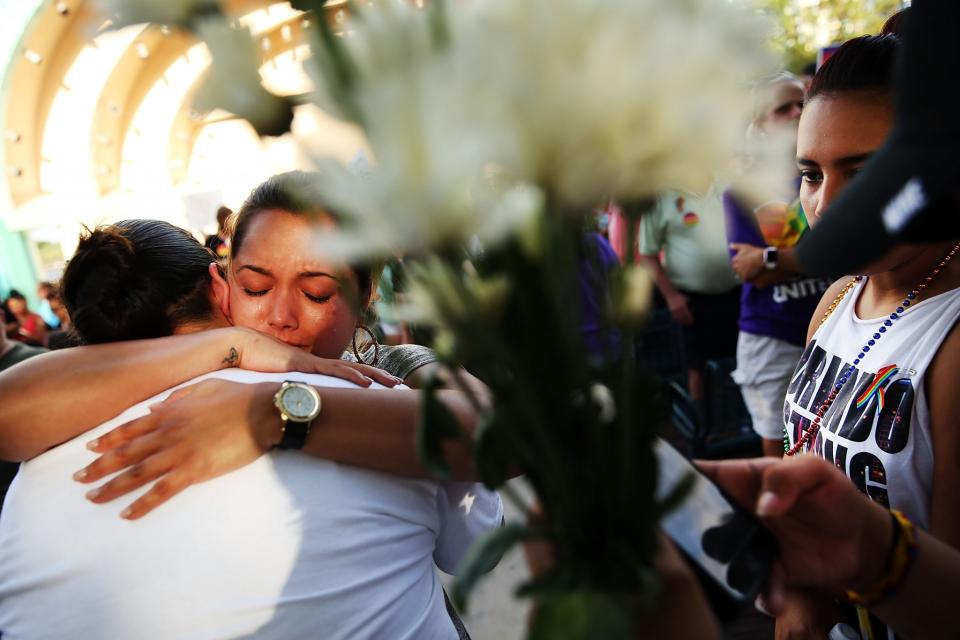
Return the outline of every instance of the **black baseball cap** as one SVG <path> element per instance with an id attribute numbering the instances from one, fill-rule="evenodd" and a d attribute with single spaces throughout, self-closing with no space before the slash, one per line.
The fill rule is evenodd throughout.
<path id="1" fill-rule="evenodd" d="M 957 109 L 960 95 L 960 1 L 915 0 L 899 26 L 903 40 L 894 73 L 894 124 L 891 134 L 858 175 L 830 205 L 816 226 L 807 233 L 797 247 L 798 257 L 804 272 L 813 275 L 834 275 L 851 274 L 882 256 L 898 242 L 934 242 L 960 238 L 960 113 Z"/>

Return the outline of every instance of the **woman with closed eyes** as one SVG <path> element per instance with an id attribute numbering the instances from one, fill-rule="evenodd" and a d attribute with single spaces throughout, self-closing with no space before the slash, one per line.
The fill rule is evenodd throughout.
<path id="1" fill-rule="evenodd" d="M 208 371 L 230 367 L 271 371 L 295 369 L 337 375 L 368 386 L 371 379 L 391 387 L 401 380 L 415 389 L 435 374 L 452 387 L 431 350 L 417 345 L 363 346 L 357 329 L 374 289 L 374 273 L 369 269 L 341 264 L 319 257 L 312 241 L 314 230 L 337 223 L 333 215 L 323 210 L 309 174 L 294 172 L 273 177 L 254 190 L 234 220 L 231 253 L 225 277 L 211 264 L 208 281 L 218 309 L 234 327 L 144 341 L 133 339 L 163 336 L 173 332 L 141 320 L 132 327 L 110 332 L 125 343 L 90 345 L 57 353 L 0 376 L 0 401 L 6 409 L 0 419 L 0 454 L 4 459 L 25 460 L 114 416 L 130 404 Z M 185 487 L 232 469 L 200 462 L 201 449 L 220 465 L 225 460 L 253 460 L 279 441 L 282 424 L 271 400 L 279 387 L 222 383 L 216 394 L 202 394 L 100 440 L 102 452 L 124 443 L 123 455 L 110 455 L 83 476 L 88 483 L 130 464 L 139 464 L 137 477 L 119 476 L 96 497 L 102 502 L 175 471 L 162 486 L 165 492 L 151 492 L 133 504 L 130 518 L 140 517 Z M 412 394 L 390 394 L 387 400 L 368 400 L 347 426 L 326 426 L 334 417 L 324 412 L 304 446 L 305 451 L 339 461 L 414 477 L 428 475 L 414 448 L 420 399 Z M 475 424 L 474 404 L 464 392 L 450 389 L 440 394 L 467 431 Z M 469 453 L 461 443 L 450 440 L 445 449 L 455 477 L 469 477 Z M 460 372 L 475 400 L 484 401 L 485 387 L 465 372 Z M 185 432 L 205 444 L 170 443 L 161 448 L 157 441 Z M 43 398 L 46 420 L 35 429 L 23 430 L 20 425 L 39 421 L 37 398 Z M 256 442 L 256 447 L 226 455 L 225 448 Z M 375 416 L 375 432 L 364 433 L 363 419 Z M 200 383 L 193 391 L 204 391 L 207 383 Z M 188 457 L 196 467 L 183 468 Z M 197 399 L 213 395 L 205 405 Z"/>
<path id="2" fill-rule="evenodd" d="M 133 469 L 87 497 L 101 503 L 159 477 L 159 481 L 120 516 L 134 520 L 186 487 L 249 464 L 242 477 L 262 477 L 251 500 L 279 500 L 272 539 L 286 540 L 304 528 L 294 572 L 281 594 L 264 584 L 267 599 L 278 598 L 283 612 L 258 631 L 258 637 L 289 637 L 289 620 L 313 620 L 296 613 L 293 602 L 302 597 L 331 613 L 363 591 L 355 584 L 318 582 L 312 587 L 297 580 L 363 568 L 349 557 L 367 558 L 374 564 L 356 574 L 357 580 L 398 585 L 409 603 L 382 609 L 373 600 L 350 616 L 326 618 L 331 637 L 373 637 L 380 633 L 441 633 L 443 637 L 456 637 L 431 568 L 434 560 L 449 573 L 473 536 L 502 522 L 498 496 L 472 483 L 441 484 L 365 475 L 328 462 L 312 471 L 287 455 L 264 463 L 260 457 L 278 444 L 292 448 L 288 436 L 294 425 L 274 406 L 284 386 L 276 376 L 236 373 L 186 386 L 116 436 L 140 436 L 115 453 L 112 462 L 137 463 Z M 172 372 L 152 370 L 150 351 L 172 350 L 186 365 L 170 359 L 167 364 L 176 374 L 201 361 L 210 334 L 223 333 L 231 308 L 245 322 L 299 347 L 295 349 L 235 333 L 220 366 L 242 364 L 275 371 L 316 370 L 329 365 L 306 351 L 331 354 L 346 347 L 357 319 L 350 300 L 363 300 L 373 280 L 367 272 L 315 259 L 310 242 L 312 222 L 283 201 L 283 179 L 305 180 L 307 175 L 276 178 L 257 189 L 240 217 L 233 265 L 227 279 L 242 290 L 233 298 L 204 250 L 183 231 L 152 221 L 135 221 L 91 234 L 66 270 L 64 287 L 81 337 L 90 344 L 48 361 L 39 369 L 24 369 L 27 379 L 43 370 L 56 380 L 55 366 L 87 366 L 86 374 L 66 390 L 74 395 L 75 419 L 45 427 L 28 438 L 16 429 L 13 447 L 49 446 L 75 435 L 76 423 L 88 421 L 86 407 L 115 404 L 124 377 L 139 379 L 130 388 L 147 388 Z M 425 476 L 412 445 L 421 399 L 411 392 L 336 388 L 313 386 L 323 400 L 320 412 L 292 446 L 313 455 L 411 476 Z M 36 520 L 27 506 L 40 503 L 51 467 L 83 456 L 72 441 L 27 464 L 11 501 L 12 536 L 0 535 L 0 554 L 12 562 L 22 544 L 45 545 L 18 541 L 17 532 Z M 217 480 L 182 498 L 184 504 L 141 531 L 169 532 L 169 519 L 191 512 L 208 532 L 203 500 L 223 500 L 226 514 L 238 506 Z M 425 349 L 408 347 L 381 352 L 381 361 L 406 377 L 431 357 Z M 18 620 L 17 602 L 37 603 L 45 588 L 21 589 L 28 579 L 0 586 L 11 590 L 6 620 Z M 475 420 L 470 405 L 457 391 L 441 392 L 441 398 L 468 429 Z M 283 253 L 257 252 L 258 234 L 281 239 Z M 152 418 L 168 419 L 184 409 L 203 418 L 187 425 L 180 419 L 143 428 Z M 362 365 L 342 365 L 345 372 L 362 372 L 392 385 L 392 378 Z M 303 515 L 290 520 L 281 491 L 290 490 Z M 115 362 L 100 367 L 105 354 L 140 363 L 137 369 L 123 369 Z M 97 343 L 171 333 L 178 336 L 119 344 Z M 101 466 L 95 464 L 77 479 L 95 480 Z M 151 537 L 161 558 L 170 540 Z M 79 554 L 65 554 L 63 563 L 90 562 Z M 262 609 L 246 607 L 244 614 L 263 621 Z M 105 446 L 113 436 L 104 431 L 109 422 L 96 432 Z M 35 407 L 43 406 L 43 396 L 28 389 Z M 282 485 L 278 488 L 269 467 L 276 466 Z M 256 559 L 262 544 L 249 537 Z M 437 539 L 425 556 L 423 541 Z M 328 505 L 319 512 L 312 505 L 316 499 Z M 274 312 L 263 300 L 286 308 Z M 402 554 L 391 546 L 411 544 Z M 64 579 L 58 589 L 68 589 L 72 581 Z M 297 381 L 303 374 L 281 374 Z M 230 600 L 218 593 L 219 606 Z M 272 569 L 263 576 L 283 576 Z M 104 524 L 94 517 L 94 530 Z M 116 544 L 129 542 L 122 534 Z"/>

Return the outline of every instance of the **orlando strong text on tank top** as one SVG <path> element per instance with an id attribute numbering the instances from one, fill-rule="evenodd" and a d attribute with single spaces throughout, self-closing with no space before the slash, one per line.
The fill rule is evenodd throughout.
<path id="1" fill-rule="evenodd" d="M 929 365 L 960 315 L 960 288 L 916 303 L 875 342 L 825 414 L 813 447 L 815 452 L 845 472 L 862 492 L 885 506 L 901 510 L 920 527 L 929 528 L 933 470 L 933 454 L 929 412 L 924 384 Z M 825 398 L 868 341 L 879 331 L 887 317 L 866 320 L 855 317 L 855 304 L 864 287 L 865 279 L 851 290 L 807 345 L 788 387 L 784 408 L 785 427 L 791 446 L 808 427 Z"/>
<path id="2" fill-rule="evenodd" d="M 864 287 L 865 279 L 851 290 L 807 345 L 788 387 L 784 408 L 785 429 L 791 446 L 810 425 L 824 399 L 869 340 L 880 334 L 825 414 L 813 446 L 813 453 L 826 459 L 850 477 L 859 490 L 881 505 L 903 511 L 916 525 L 929 530 L 934 464 L 933 447 L 925 380 L 931 362 L 960 315 L 960 288 L 920 301 L 884 332 L 880 330 L 888 316 L 866 320 L 856 317 L 855 304 Z M 872 637 L 891 640 L 897 637 L 873 616 L 869 616 Z M 883 564 L 887 558 L 878 556 L 876 563 Z"/>

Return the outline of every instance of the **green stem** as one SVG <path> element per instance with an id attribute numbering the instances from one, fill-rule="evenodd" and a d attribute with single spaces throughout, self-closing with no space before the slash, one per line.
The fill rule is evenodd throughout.
<path id="1" fill-rule="evenodd" d="M 465 395 L 473 410 L 479 415 L 488 410 L 481 403 L 477 397 L 473 389 L 467 382 L 463 375 L 463 369 L 458 365 L 444 362 L 445 367 L 459 388 Z"/>
<path id="2" fill-rule="evenodd" d="M 327 19 L 326 12 L 322 7 L 314 11 L 318 24 L 318 30 L 321 44 L 326 51 L 332 64 L 328 68 L 328 73 L 332 75 L 331 81 L 336 93 L 335 97 L 341 110 L 351 119 L 362 127 L 364 123 L 361 113 L 351 97 L 351 93 L 356 83 L 356 78 L 352 62 L 340 39 L 333 31 Z"/>
<path id="3" fill-rule="evenodd" d="M 434 46 L 437 50 L 441 50 L 449 46 L 450 40 L 450 32 L 447 16 L 445 0 L 431 0 L 428 18 Z"/>
<path id="4" fill-rule="evenodd" d="M 498 490 L 512 504 L 522 513 L 525 523 L 529 524 L 531 520 L 531 514 L 529 505 L 526 502 L 515 490 L 509 483 L 509 481 L 503 484 Z"/>

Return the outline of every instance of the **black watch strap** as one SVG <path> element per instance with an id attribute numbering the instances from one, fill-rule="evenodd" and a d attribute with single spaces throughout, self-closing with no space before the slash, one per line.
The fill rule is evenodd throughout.
<path id="1" fill-rule="evenodd" d="M 303 448 L 310 432 L 312 422 L 297 422 L 289 419 L 285 419 L 283 433 L 280 441 L 276 447 L 282 450 L 299 450 Z"/>

